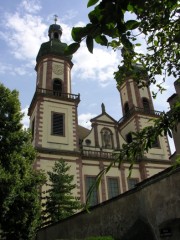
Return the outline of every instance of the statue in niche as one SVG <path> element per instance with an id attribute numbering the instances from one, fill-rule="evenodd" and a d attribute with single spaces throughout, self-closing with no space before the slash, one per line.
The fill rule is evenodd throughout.
<path id="1" fill-rule="evenodd" d="M 110 148 L 111 146 L 111 135 L 109 131 L 105 130 L 103 134 L 103 136 L 104 144 L 105 148 Z"/>

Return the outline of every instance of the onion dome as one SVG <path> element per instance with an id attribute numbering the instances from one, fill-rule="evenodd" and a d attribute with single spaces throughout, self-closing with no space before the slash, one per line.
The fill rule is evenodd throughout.
<path id="1" fill-rule="evenodd" d="M 55 55 L 59 57 L 62 57 L 68 60 L 70 60 L 72 59 L 72 55 L 68 56 L 67 57 L 64 53 L 64 51 L 67 46 L 67 44 L 61 42 L 62 31 L 62 27 L 59 25 L 55 23 L 55 24 L 50 25 L 48 32 L 49 40 L 48 42 L 42 43 L 36 59 L 37 62 L 41 57 L 48 55 Z"/>

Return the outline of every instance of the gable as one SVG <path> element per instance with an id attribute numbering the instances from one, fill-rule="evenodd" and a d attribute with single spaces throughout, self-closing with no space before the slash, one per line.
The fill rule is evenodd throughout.
<path id="1" fill-rule="evenodd" d="M 111 117 L 111 116 L 106 113 L 103 113 L 101 114 L 96 117 L 92 119 L 91 120 L 92 124 L 94 122 L 104 122 L 108 123 L 117 124 L 117 121 Z"/>

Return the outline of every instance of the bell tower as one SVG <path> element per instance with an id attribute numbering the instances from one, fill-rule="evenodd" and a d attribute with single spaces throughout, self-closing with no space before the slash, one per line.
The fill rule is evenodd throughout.
<path id="1" fill-rule="evenodd" d="M 124 82 L 118 89 L 120 93 L 121 101 L 123 116 L 119 121 L 119 128 L 121 132 L 122 136 L 123 136 L 127 143 L 130 143 L 133 139 L 131 132 L 137 132 L 141 130 L 145 127 L 149 126 L 154 123 L 150 120 L 158 118 L 161 112 L 154 110 L 153 102 L 152 99 L 149 87 L 139 88 L 137 82 L 133 78 L 133 73 L 129 72 L 129 73 Z M 154 162 L 160 162 L 164 163 L 164 160 L 169 160 L 170 152 L 169 144 L 166 136 L 159 136 L 157 140 L 154 143 L 152 147 L 149 152 L 144 155 L 144 161 L 142 158 L 140 161 L 140 168 L 148 164 L 148 161 Z M 148 77 L 147 73 L 145 69 L 143 69 L 141 65 L 136 65 L 134 71 L 141 72 L 140 76 L 141 80 L 145 82 L 148 81 Z M 148 177 L 146 176 L 141 176 L 142 180 Z M 146 171 L 141 170 L 141 175 Z"/>
<path id="2" fill-rule="evenodd" d="M 33 136 L 33 142 L 32 142 L 38 153 L 38 154 L 34 168 L 45 170 L 45 172 L 50 171 L 56 160 L 64 159 L 72 164 L 73 171 L 76 171 L 76 162 L 79 151 L 79 143 L 77 133 L 77 109 L 80 98 L 79 94 L 72 94 L 71 89 L 71 69 L 73 65 L 71 60 L 73 56 L 66 56 L 64 51 L 67 46 L 66 43 L 61 42 L 62 28 L 55 22 L 55 24 L 50 25 L 48 33 L 49 41 L 42 44 L 37 55 L 35 69 L 37 73 L 36 90 L 29 108 L 30 124 Z M 77 182 L 77 178 L 73 181 Z"/>

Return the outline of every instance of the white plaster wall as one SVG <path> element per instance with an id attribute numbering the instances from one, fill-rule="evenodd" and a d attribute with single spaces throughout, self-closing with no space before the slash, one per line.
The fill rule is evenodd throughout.
<path id="1" fill-rule="evenodd" d="M 159 136 L 158 138 L 159 140 L 160 148 L 153 148 L 149 149 L 148 153 L 146 153 L 146 155 L 148 158 L 164 160 L 168 160 L 169 159 L 168 144 L 166 142 L 166 137 L 163 137 Z M 153 126 L 153 121 L 148 121 L 151 119 L 147 117 L 147 118 L 144 117 L 140 119 L 140 123 L 142 127 L 143 128 L 147 126 Z"/>
<path id="2" fill-rule="evenodd" d="M 132 79 L 128 82 L 130 82 L 131 96 L 132 96 L 133 104 L 136 106 L 138 106 L 137 103 L 135 91 L 134 87 L 134 83 Z"/>
<path id="3" fill-rule="evenodd" d="M 145 97 L 145 98 L 149 99 L 148 89 L 145 87 L 143 88 L 141 88 L 139 89 L 141 98 Z"/>
<path id="4" fill-rule="evenodd" d="M 46 85 L 46 80 L 47 66 L 47 61 L 46 63 L 47 59 L 45 59 L 43 63 L 43 70 L 42 83 L 42 88 L 46 89 L 47 88 Z"/>
<path id="5" fill-rule="evenodd" d="M 122 130 L 121 128 L 121 134 L 124 139 L 126 139 L 126 134 L 128 134 L 130 132 L 135 132 L 135 126 L 136 128 L 135 120 L 132 118 L 133 119 L 129 119 L 131 120 L 126 123 L 128 124 L 124 126 Z"/>
<path id="6" fill-rule="evenodd" d="M 54 78 L 58 78 L 62 80 L 63 82 L 64 80 L 64 61 L 54 58 L 52 60 L 52 81 Z M 54 71 L 53 69 L 55 68 L 56 70 L 58 67 L 58 71 Z"/>
<path id="7" fill-rule="evenodd" d="M 67 156 L 60 156 L 47 154 L 42 154 L 41 157 L 45 157 L 48 158 L 49 156 L 49 160 L 41 159 L 40 162 L 40 169 L 45 173 L 47 180 L 47 184 L 44 184 L 42 187 L 42 192 L 45 191 L 47 191 L 49 188 L 48 184 L 49 186 L 50 182 L 48 180 L 48 176 L 47 172 L 49 171 L 51 172 L 57 158 L 57 161 L 61 159 L 64 159 L 70 167 L 69 171 L 67 173 L 74 176 L 74 178 L 72 182 L 72 184 L 74 184 L 78 185 L 77 179 L 76 168 L 76 159 L 73 157 L 68 157 L 68 159 L 67 160 Z M 76 188 L 72 190 L 73 197 L 74 196 L 78 197 L 78 192 L 77 188 Z"/>
<path id="8" fill-rule="evenodd" d="M 43 102 L 44 111 L 43 112 L 43 123 L 42 132 L 43 130 L 42 145 L 43 147 L 57 149 L 70 150 L 74 150 L 73 141 L 74 140 L 73 133 L 73 122 L 72 109 L 73 105 L 63 104 L 62 105 L 60 101 L 55 102 L 55 99 L 53 103 L 48 101 Z M 65 136 L 57 136 L 51 135 L 51 116 L 52 112 L 62 113 L 65 114 Z"/>
<path id="9" fill-rule="evenodd" d="M 124 106 L 125 102 L 128 102 L 128 97 L 127 90 L 125 86 L 125 84 L 123 84 L 121 88 L 121 92 L 120 90 L 122 102 L 122 106 Z"/>

